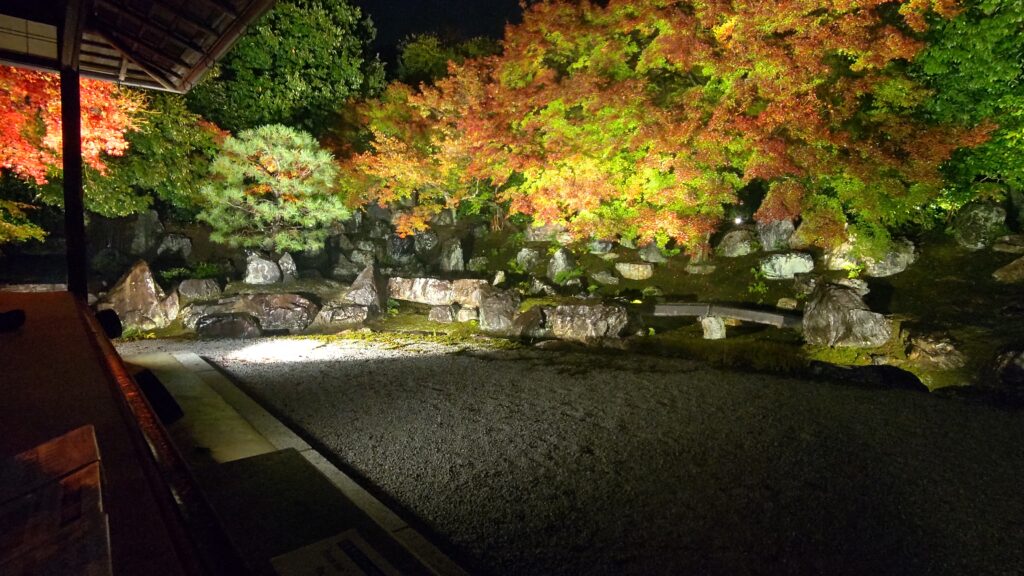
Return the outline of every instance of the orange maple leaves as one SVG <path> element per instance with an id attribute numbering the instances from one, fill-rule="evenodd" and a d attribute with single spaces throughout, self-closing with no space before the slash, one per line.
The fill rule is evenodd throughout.
<path id="1" fill-rule="evenodd" d="M 10 171 L 19 177 L 40 184 L 46 183 L 49 175 L 60 169 L 62 145 L 60 91 L 59 77 L 55 74 L 0 66 L 0 169 Z M 82 134 L 82 156 L 85 164 L 101 172 L 105 171 L 104 155 L 117 156 L 124 154 L 128 147 L 125 133 L 138 127 L 138 114 L 143 107 L 142 98 L 135 94 L 121 89 L 112 84 L 84 78 L 81 82 Z"/>

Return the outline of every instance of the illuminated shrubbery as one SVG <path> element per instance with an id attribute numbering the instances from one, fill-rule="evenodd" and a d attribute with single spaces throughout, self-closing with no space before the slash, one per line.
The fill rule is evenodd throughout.
<path id="1" fill-rule="evenodd" d="M 957 148 L 980 145 L 993 127 L 977 117 L 961 121 L 928 112 L 934 93 L 907 70 L 923 47 L 928 25 L 957 15 L 951 2 L 937 2 L 756 3 L 612 0 L 605 5 L 570 2 L 541 2 L 528 9 L 522 24 L 508 28 L 501 55 L 453 65 L 447 78 L 419 92 L 395 86 L 387 99 L 370 105 L 371 148 L 350 164 L 362 176 L 367 199 L 385 202 L 427 196 L 410 214 L 412 232 L 422 227 L 430 213 L 455 205 L 482 190 L 538 222 L 563 224 L 578 237 L 623 237 L 700 247 L 721 221 L 724 206 L 738 201 L 738 190 L 755 184 L 769 191 L 756 217 L 764 221 L 807 215 L 814 223 L 814 241 L 823 247 L 837 244 L 849 231 L 886 229 L 927 220 L 923 207 L 937 199 L 944 184 L 940 167 Z M 416 169 L 388 171 L 388 167 L 407 166 Z"/>
<path id="2" fill-rule="evenodd" d="M 201 189 L 204 207 L 199 217 L 213 227 L 212 239 L 229 245 L 283 251 L 298 251 L 321 248 L 332 225 L 349 218 L 350 212 L 342 197 L 337 192 L 339 173 L 332 156 L 321 149 L 311 135 L 282 125 L 269 125 L 241 132 L 237 137 L 228 137 L 211 168 L 211 182 Z"/>

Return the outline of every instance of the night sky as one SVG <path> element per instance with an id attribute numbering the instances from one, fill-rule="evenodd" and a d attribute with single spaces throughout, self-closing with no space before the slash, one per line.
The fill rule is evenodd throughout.
<path id="1" fill-rule="evenodd" d="M 364 12 L 369 14 L 377 30 L 377 38 L 371 50 L 379 53 L 386 62 L 393 62 L 397 43 L 407 35 L 420 32 L 435 32 L 444 38 L 464 39 L 476 36 L 488 36 L 496 39 L 501 38 L 505 23 L 510 20 L 516 22 L 520 16 L 519 0 L 353 0 Z"/>

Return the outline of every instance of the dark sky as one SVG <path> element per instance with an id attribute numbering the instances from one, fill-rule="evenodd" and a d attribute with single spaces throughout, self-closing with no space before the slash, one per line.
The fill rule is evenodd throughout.
<path id="1" fill-rule="evenodd" d="M 419 32 L 437 32 L 443 37 L 463 39 L 475 36 L 487 36 L 500 39 L 506 21 L 518 21 L 520 15 L 519 0 L 352 0 L 369 15 L 377 28 L 377 39 L 372 49 L 380 54 L 385 61 L 394 62 L 394 46 L 407 35 Z"/>

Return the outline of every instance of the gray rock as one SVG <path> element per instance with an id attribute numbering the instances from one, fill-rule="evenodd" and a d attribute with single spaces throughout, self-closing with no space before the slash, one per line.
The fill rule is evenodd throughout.
<path id="1" fill-rule="evenodd" d="M 487 257 L 479 256 L 470 259 L 466 264 L 467 270 L 478 273 L 487 272 L 489 268 L 489 261 Z"/>
<path id="2" fill-rule="evenodd" d="M 931 334 L 913 337 L 907 355 L 907 359 L 921 368 L 932 370 L 952 370 L 963 367 L 966 363 L 966 358 L 956 347 L 951 338 L 945 334 Z"/>
<path id="3" fill-rule="evenodd" d="M 455 303 L 463 307 L 474 308 L 479 308 L 481 304 L 483 296 L 488 293 L 491 287 L 486 280 L 474 279 L 460 279 L 452 281 L 452 298 Z"/>
<path id="4" fill-rule="evenodd" d="M 391 234 L 387 240 L 386 261 L 392 264 L 401 265 L 412 262 L 416 257 L 416 247 L 415 238 L 412 236 L 403 237 L 396 234 Z"/>
<path id="5" fill-rule="evenodd" d="M 147 262 L 140 260 L 97 302 L 97 310 L 111 309 L 116 312 L 123 326 L 137 328 L 143 330 L 151 330 L 166 327 L 173 318 L 168 318 L 163 303 L 166 296 L 164 292 L 154 279 Z"/>
<path id="6" fill-rule="evenodd" d="M 410 278 L 392 277 L 388 282 L 388 291 L 390 298 L 436 306 L 454 304 L 454 290 L 452 281 L 429 278 Z"/>
<path id="7" fill-rule="evenodd" d="M 797 310 L 799 307 L 799 303 L 796 299 L 792 298 L 788 298 L 784 297 L 779 299 L 776 304 L 776 308 L 784 310 Z"/>
<path id="8" fill-rule="evenodd" d="M 717 247 L 716 251 L 720 256 L 731 258 L 743 256 L 753 253 L 758 249 L 757 241 L 753 232 L 741 229 L 731 231 L 724 236 Z"/>
<path id="9" fill-rule="evenodd" d="M 342 328 L 360 325 L 369 319 L 373 313 L 370 307 L 354 304 L 329 304 L 322 307 L 311 326 L 317 329 Z"/>
<path id="10" fill-rule="evenodd" d="M 513 321 L 518 311 L 520 300 L 515 292 L 492 289 L 482 296 L 479 312 L 479 327 L 482 331 L 494 334 L 508 334 L 511 330 Z"/>
<path id="11" fill-rule="evenodd" d="M 709 340 L 726 339 L 726 327 L 725 323 L 721 317 L 713 316 L 704 316 L 700 320 L 703 331 L 703 338 Z"/>
<path id="12" fill-rule="evenodd" d="M 341 280 L 350 280 L 358 275 L 363 268 L 349 260 L 345 255 L 340 254 L 336 263 L 332 270 L 331 275 L 334 278 Z"/>
<path id="13" fill-rule="evenodd" d="M 262 257 L 256 254 L 251 254 L 247 259 L 244 279 L 244 283 L 256 285 L 265 285 L 277 283 L 281 281 L 282 277 L 281 271 L 277 263 Z"/>
<path id="14" fill-rule="evenodd" d="M 1006 265 L 996 270 L 992 275 L 998 282 L 1005 283 L 1017 283 L 1024 282 L 1024 257 L 1021 257 Z"/>
<path id="15" fill-rule="evenodd" d="M 169 323 L 177 319 L 181 309 L 181 300 L 177 290 L 173 290 L 169 295 L 161 301 L 160 306 Z"/>
<path id="16" fill-rule="evenodd" d="M 793 252 L 789 253 L 773 254 L 760 260 L 760 269 L 765 278 L 770 280 L 791 279 L 797 274 L 807 273 L 813 271 L 814 267 L 814 262 L 811 255 L 804 253 Z"/>
<path id="17" fill-rule="evenodd" d="M 651 242 L 638 249 L 638 255 L 644 262 L 656 264 L 661 263 L 666 263 L 668 260 L 657 245 L 656 243 Z"/>
<path id="18" fill-rule="evenodd" d="M 858 278 L 839 278 L 832 281 L 833 285 L 834 284 L 852 289 L 859 296 L 863 297 L 870 293 L 870 289 L 867 282 L 865 280 Z"/>
<path id="19" fill-rule="evenodd" d="M 430 223 L 433 227 L 446 227 L 454 225 L 455 221 L 453 214 L 451 210 L 442 210 L 436 214 L 431 218 Z"/>
<path id="20" fill-rule="evenodd" d="M 1019 234 L 1017 235 L 1009 235 L 1000 237 L 992 247 L 993 250 L 997 252 L 1017 254 L 1024 254 L 1024 234 Z"/>
<path id="21" fill-rule="evenodd" d="M 620 262 L 615 264 L 615 270 L 625 279 L 637 281 L 649 279 L 653 276 L 653 265 L 646 263 L 626 263 Z"/>
<path id="22" fill-rule="evenodd" d="M 533 277 L 527 289 L 527 294 L 531 296 L 537 296 L 541 295 L 546 296 L 553 296 L 557 295 L 557 291 L 551 286 L 541 280 Z"/>
<path id="23" fill-rule="evenodd" d="M 369 265 L 358 275 L 342 299 L 343 302 L 373 308 L 377 310 L 383 309 L 386 305 L 388 291 L 386 282 L 378 273 L 374 265 Z"/>
<path id="24" fill-rule="evenodd" d="M 790 239 L 793 237 L 795 229 L 793 222 L 789 220 L 780 220 L 771 222 L 757 224 L 757 232 L 760 244 L 763 250 L 768 252 L 786 250 L 790 248 Z"/>
<path id="25" fill-rule="evenodd" d="M 618 285 L 620 280 L 617 276 L 608 271 L 602 270 L 591 274 L 591 279 L 597 283 L 603 285 Z"/>
<path id="26" fill-rule="evenodd" d="M 153 249 L 157 247 L 161 237 L 164 232 L 164 228 L 159 219 L 158 213 L 153 210 L 140 213 L 136 216 L 131 226 L 131 237 L 129 245 L 129 250 L 130 254 L 140 256 L 149 254 Z"/>
<path id="27" fill-rule="evenodd" d="M 989 367 L 985 383 L 990 387 L 1000 388 L 1011 393 L 1016 396 L 1024 395 L 1024 350 L 1018 346 L 1000 352 Z"/>
<path id="28" fill-rule="evenodd" d="M 460 308 L 457 313 L 456 317 L 456 321 L 460 323 L 464 323 L 468 322 L 477 321 L 479 312 L 477 308 Z"/>
<path id="29" fill-rule="evenodd" d="M 457 239 L 449 239 L 442 243 L 440 262 L 440 269 L 445 272 L 457 272 L 466 270 L 461 242 Z"/>
<path id="30" fill-rule="evenodd" d="M 283 293 L 279 294 L 248 294 L 239 296 L 233 307 L 233 312 L 247 312 L 259 320 L 260 326 L 264 331 L 287 331 L 293 333 L 302 331 L 310 325 L 316 317 L 319 311 L 319 307 L 309 300 L 297 294 Z"/>
<path id="31" fill-rule="evenodd" d="M 547 321 L 555 337 L 562 339 L 586 343 L 592 343 L 605 338 L 619 338 L 628 324 L 628 316 L 625 307 L 615 305 L 595 304 L 597 305 L 560 305 L 554 308 L 548 316 Z"/>
<path id="32" fill-rule="evenodd" d="M 547 266 L 547 278 L 556 284 L 565 285 L 570 280 L 569 275 L 576 267 L 576 261 L 571 252 L 564 248 L 559 248 L 553 255 Z"/>
<path id="33" fill-rule="evenodd" d="M 94 255 L 90 262 L 90 267 L 91 271 L 97 273 L 105 279 L 114 280 L 120 277 L 131 264 L 130 258 L 126 255 L 112 247 L 107 247 L 102 249 Z"/>
<path id="34" fill-rule="evenodd" d="M 440 252 L 440 240 L 437 234 L 432 231 L 419 232 L 413 237 L 414 241 L 414 249 L 418 257 L 425 262 L 431 262 L 439 256 Z"/>
<path id="35" fill-rule="evenodd" d="M 619 259 L 620 255 L 614 252 L 611 252 L 603 254 L 599 254 L 598 257 L 605 261 L 613 261 Z"/>
<path id="36" fill-rule="evenodd" d="M 165 260 L 174 260 L 182 262 L 186 261 L 191 254 L 192 250 L 192 242 L 190 238 L 181 234 L 172 233 L 164 236 L 157 249 L 157 256 Z"/>
<path id="37" fill-rule="evenodd" d="M 608 240 L 592 239 L 588 245 L 588 249 L 591 254 L 600 255 L 609 253 L 614 247 L 614 243 Z"/>
<path id="38" fill-rule="evenodd" d="M 826 270 L 835 271 L 851 270 L 865 265 L 854 253 L 854 243 L 853 239 L 848 239 L 838 246 L 826 252 L 823 258 L 823 264 Z"/>
<path id="39" fill-rule="evenodd" d="M 525 338 L 529 339 L 546 338 L 552 337 L 552 331 L 545 326 L 545 311 L 543 306 L 534 306 L 528 310 L 516 315 L 509 331 L 509 335 L 516 338 Z"/>
<path id="40" fill-rule="evenodd" d="M 498 270 L 495 274 L 493 280 L 491 281 L 491 285 L 496 286 L 500 286 L 506 282 L 506 273 L 502 270 Z"/>
<path id="41" fill-rule="evenodd" d="M 530 248 L 523 248 L 516 254 L 516 262 L 524 271 L 528 272 L 534 268 L 540 261 L 540 255 L 538 251 Z"/>
<path id="42" fill-rule="evenodd" d="M 428 320 L 433 322 L 446 323 L 446 324 L 455 322 L 457 314 L 457 307 L 452 305 L 445 306 L 435 306 L 431 308 L 428 314 Z"/>
<path id="43" fill-rule="evenodd" d="M 376 253 L 378 246 L 378 244 L 372 240 L 366 239 L 357 239 L 354 244 L 354 250 L 360 250 L 366 252 Z"/>
<path id="44" fill-rule="evenodd" d="M 871 348 L 881 346 L 888 342 L 893 336 L 893 327 L 891 321 L 884 316 L 869 310 L 858 293 L 851 288 L 819 282 L 805 307 L 803 322 L 804 337 L 809 344 L 820 346 Z"/>
<path id="45" fill-rule="evenodd" d="M 344 221 L 342 225 L 346 233 L 353 234 L 358 233 L 361 229 L 365 219 L 363 211 L 353 211 L 348 220 Z"/>
<path id="46" fill-rule="evenodd" d="M 902 272 L 916 260 L 915 244 L 907 239 L 898 239 L 893 241 L 892 245 L 882 259 L 864 258 L 864 272 L 868 277 L 887 277 Z"/>
<path id="47" fill-rule="evenodd" d="M 1005 231 L 1006 213 L 1004 209 L 998 206 L 987 204 L 980 203 L 967 206 L 960 211 L 954 220 L 951 228 L 954 239 L 963 247 L 972 250 L 982 249 L 989 245 Z"/>
<path id="48" fill-rule="evenodd" d="M 349 257 L 349 260 L 360 269 L 376 263 L 376 258 L 375 253 L 376 247 L 374 247 L 374 251 L 370 251 L 358 249 L 352 251 Z"/>
<path id="49" fill-rule="evenodd" d="M 388 238 L 392 233 L 392 226 L 385 220 L 381 219 L 379 220 L 375 220 L 370 224 L 368 232 L 369 237 L 374 239 L 381 240 Z"/>
<path id="50" fill-rule="evenodd" d="M 355 247 L 349 237 L 344 234 L 338 234 L 330 237 L 327 241 L 334 249 L 346 252 L 352 251 Z"/>
<path id="51" fill-rule="evenodd" d="M 193 302 L 206 301 L 215 300 L 221 296 L 221 289 L 217 281 L 213 279 L 186 279 L 179 284 L 177 289 L 180 299 L 186 304 Z"/>
<path id="52" fill-rule="evenodd" d="M 291 254 L 285 253 L 278 261 L 278 266 L 281 273 L 282 281 L 289 282 L 296 280 L 298 277 L 298 268 Z"/>
<path id="53" fill-rule="evenodd" d="M 803 274 L 798 274 L 794 276 L 793 288 L 794 292 L 797 297 L 805 297 L 810 295 L 814 290 L 820 280 L 818 276 L 812 273 L 807 273 Z"/>
<path id="54" fill-rule="evenodd" d="M 258 320 L 248 313 L 217 313 L 200 318 L 194 328 L 201 339 L 249 339 L 263 336 Z"/>

